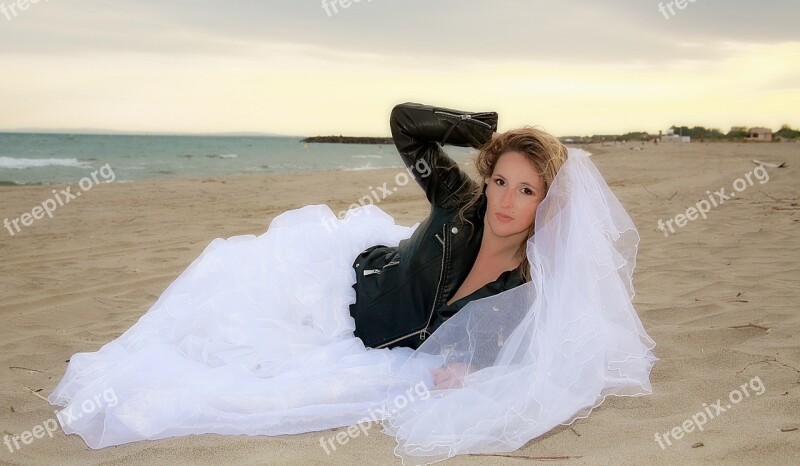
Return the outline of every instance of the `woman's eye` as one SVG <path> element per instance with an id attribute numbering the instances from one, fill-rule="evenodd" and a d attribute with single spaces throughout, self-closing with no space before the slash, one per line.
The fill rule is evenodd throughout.
<path id="1" fill-rule="evenodd" d="M 502 185 L 503 181 L 502 179 L 498 178 L 496 178 L 495 181 L 496 184 Z"/>
<path id="2" fill-rule="evenodd" d="M 533 191 L 528 188 L 524 188 L 523 191 L 526 195 L 533 195 Z"/>

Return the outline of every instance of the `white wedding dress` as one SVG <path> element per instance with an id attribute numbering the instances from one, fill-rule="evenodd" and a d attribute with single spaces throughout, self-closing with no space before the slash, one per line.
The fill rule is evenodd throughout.
<path id="1" fill-rule="evenodd" d="M 632 274 L 639 237 L 632 223 L 585 153 L 570 148 L 569 158 L 537 212 L 536 231 L 527 244 L 534 280 L 510 291 L 472 302 L 444 324 L 416 351 L 409 348 L 367 349 L 356 336 L 348 305 L 355 301 L 353 260 L 363 249 L 376 244 L 395 246 L 417 228 L 397 225 L 379 206 L 367 205 L 349 211 L 342 221 L 325 205 L 310 205 L 277 215 L 264 234 L 215 239 L 170 286 L 134 326 L 96 352 L 74 354 L 63 379 L 49 397 L 50 403 L 66 407 L 58 415 L 65 433 L 78 433 L 92 449 L 142 440 L 203 433 L 263 435 L 291 434 L 380 421 L 384 432 L 397 438 L 395 453 L 406 464 L 429 464 L 458 454 L 512 451 L 556 426 L 586 415 L 608 395 L 641 395 L 650 393 L 649 370 L 656 359 L 650 350 L 654 347 L 632 307 Z M 434 390 L 429 369 L 472 358 L 477 351 L 488 352 L 493 365 L 467 375 L 462 388 Z M 475 342 L 498 341 L 488 347 Z"/>

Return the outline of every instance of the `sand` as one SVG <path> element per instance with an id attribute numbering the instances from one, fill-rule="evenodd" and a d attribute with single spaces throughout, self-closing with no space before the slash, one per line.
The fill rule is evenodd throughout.
<path id="1" fill-rule="evenodd" d="M 635 304 L 645 327 L 656 342 L 657 362 L 652 373 L 653 395 L 635 398 L 610 398 L 587 418 L 551 431 L 509 455 L 560 458 L 556 464 L 798 464 L 800 460 L 800 429 L 800 396 L 800 318 L 797 311 L 800 292 L 800 144 L 765 144 L 707 143 L 638 145 L 586 147 L 595 154 L 592 158 L 636 223 L 642 237 L 635 276 Z M 0 229 L 1 357 L 0 407 L 3 436 L 32 431 L 54 417 L 53 408 L 33 393 L 47 397 L 63 375 L 67 360 L 76 352 L 94 351 L 126 330 L 152 305 L 163 290 L 216 237 L 262 233 L 276 214 L 305 205 L 326 203 L 337 213 L 385 182 L 391 187 L 399 170 L 331 172 L 100 184 L 14 235 Z M 393 454 L 395 441 L 374 425 L 368 436 L 358 436 L 327 456 L 319 440 L 347 428 L 288 436 L 268 437 L 202 435 L 136 443 L 94 451 L 78 437 L 57 430 L 52 437 L 34 438 L 15 452 L 0 444 L 0 464 L 400 464 Z M 426 217 L 429 208 L 420 190 L 412 181 L 378 203 L 401 224 L 409 226 Z M 51 189 L 64 186 L 0 187 L 0 218 L 16 218 L 52 196 Z M 729 196 L 737 179 L 748 173 L 753 183 L 701 216 L 678 228 L 675 218 L 721 188 Z M 461 456 L 441 464 L 522 464 L 519 458 Z M 756 177 L 751 159 L 787 162 L 786 168 L 767 168 L 768 182 Z M 700 429 L 690 420 L 700 412 L 715 414 Z M 674 219 L 668 237 L 658 228 L 658 220 Z M 725 412 L 715 413 L 717 399 Z M 661 432 L 663 449 L 654 436 Z"/>

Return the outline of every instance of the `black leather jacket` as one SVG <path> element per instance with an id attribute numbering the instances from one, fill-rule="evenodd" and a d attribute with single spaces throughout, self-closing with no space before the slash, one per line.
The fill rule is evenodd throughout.
<path id="1" fill-rule="evenodd" d="M 413 103 L 406 103 L 395 106 L 391 114 L 390 125 L 394 142 L 405 164 L 423 190 L 432 207 L 430 213 L 409 238 L 401 241 L 397 247 L 375 245 L 360 253 L 354 261 L 357 281 L 353 286 L 358 300 L 350 306 L 350 313 L 355 321 L 355 336 L 361 338 L 365 346 L 377 348 L 403 346 L 416 348 L 445 321 L 472 300 L 496 294 L 522 284 L 525 280 L 515 271 L 504 271 L 496 280 L 448 305 L 448 301 L 467 277 L 478 254 L 483 233 L 486 206 L 485 187 L 483 196 L 465 215 L 473 225 L 459 221 L 458 210 L 463 204 L 464 193 L 476 187 L 476 182 L 445 153 L 440 144 L 478 148 L 490 139 L 497 126 L 497 112 L 474 113 Z M 428 167 L 421 173 L 415 169 L 423 163 Z"/>

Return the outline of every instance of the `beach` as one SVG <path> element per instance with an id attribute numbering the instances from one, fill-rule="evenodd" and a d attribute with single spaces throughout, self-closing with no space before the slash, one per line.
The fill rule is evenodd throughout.
<path id="1" fill-rule="evenodd" d="M 653 394 L 645 397 L 610 397 L 586 418 L 555 429 L 507 456 L 525 456 L 560 464 L 798 464 L 800 456 L 800 234 L 800 143 L 743 143 L 637 144 L 583 146 L 633 219 L 641 236 L 635 274 L 635 305 L 644 326 L 657 345 L 653 351 L 659 359 L 652 371 Z M 0 403 L 3 437 L 40 432 L 56 409 L 43 400 L 61 380 L 69 358 L 76 352 L 92 352 L 120 335 L 142 316 L 166 288 L 214 238 L 263 233 L 276 214 L 310 204 L 326 204 L 337 214 L 366 196 L 406 227 L 424 219 L 430 208 L 419 186 L 405 179 L 402 167 L 371 170 L 320 171 L 114 182 L 99 176 L 88 189 L 71 188 L 80 194 L 63 203 L 54 198 L 69 185 L 0 186 L 0 219 L 19 220 L 0 231 L 1 359 Z M 327 455 L 319 441 L 348 428 L 276 437 L 203 435 L 133 443 L 94 451 L 75 435 L 67 436 L 59 429 L 18 446 L 0 446 L 0 464 L 401 464 L 392 452 L 396 442 L 376 426 Z M 466 455 L 441 464 L 520 464 L 520 459 Z M 36 210 L 50 199 L 59 206 L 47 215 Z M 753 164 L 753 160 L 787 163 L 781 168 Z M 386 183 L 390 193 L 373 189 Z M 462 166 L 475 177 L 473 166 Z"/>

